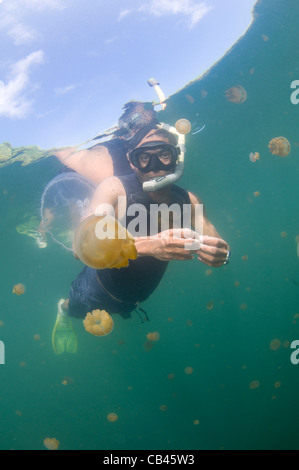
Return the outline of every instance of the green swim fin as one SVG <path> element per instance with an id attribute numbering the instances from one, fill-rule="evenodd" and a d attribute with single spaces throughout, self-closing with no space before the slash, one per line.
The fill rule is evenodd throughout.
<path id="1" fill-rule="evenodd" d="M 52 334 L 52 344 L 55 354 L 60 354 L 64 352 L 72 353 L 76 353 L 78 345 L 77 341 L 77 337 L 75 332 L 73 328 L 71 319 L 68 314 L 63 311 L 62 306 L 64 299 L 61 299 L 58 303 L 58 309 L 56 321 L 54 327 Z"/>

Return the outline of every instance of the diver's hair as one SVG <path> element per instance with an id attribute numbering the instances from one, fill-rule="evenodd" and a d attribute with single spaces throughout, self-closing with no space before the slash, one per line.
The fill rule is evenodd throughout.
<path id="1" fill-rule="evenodd" d="M 175 134 L 165 129 L 161 128 L 160 129 L 157 125 L 154 129 L 155 129 L 154 135 L 160 136 L 164 137 L 168 139 L 170 144 L 176 146 L 177 146 L 178 142 L 178 136 Z"/>
<path id="2" fill-rule="evenodd" d="M 119 128 L 127 127 L 127 126 L 132 120 L 133 116 L 137 113 L 142 116 L 142 117 L 136 125 L 137 128 L 142 126 L 152 121 L 157 120 L 157 113 L 154 109 L 153 103 L 149 102 L 144 102 L 136 101 L 132 100 L 124 105 L 122 109 L 124 109 L 124 113 L 119 117 L 118 124 Z"/>

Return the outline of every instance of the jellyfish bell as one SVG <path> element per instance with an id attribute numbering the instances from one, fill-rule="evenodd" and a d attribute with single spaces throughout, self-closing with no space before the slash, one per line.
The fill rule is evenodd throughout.
<path id="1" fill-rule="evenodd" d="M 107 418 L 108 421 L 111 422 L 116 422 L 119 418 L 119 417 L 116 413 L 112 412 L 110 413 L 108 413 Z"/>
<path id="2" fill-rule="evenodd" d="M 181 134 L 185 135 L 190 133 L 191 129 L 191 123 L 186 119 L 183 118 L 176 121 L 175 126 L 176 130 Z"/>
<path id="3" fill-rule="evenodd" d="M 225 91 L 225 94 L 227 101 L 237 104 L 241 104 L 245 102 L 247 99 L 247 93 L 245 89 L 240 85 L 239 85 L 232 87 Z"/>
<path id="4" fill-rule="evenodd" d="M 130 259 L 133 260 L 137 258 L 137 252 L 133 238 L 126 229 L 122 227 L 116 219 L 110 216 L 92 215 L 82 221 L 79 225 L 75 233 L 74 240 L 74 250 L 79 259 L 88 266 L 95 269 L 118 268 L 127 267 Z"/>
<path id="5" fill-rule="evenodd" d="M 80 222 L 84 216 L 92 198 L 96 187 L 91 181 L 79 174 L 74 172 L 66 172 L 58 175 L 47 184 L 42 195 L 40 212 L 41 214 L 41 226 L 43 230 L 51 236 L 53 240 L 65 249 L 69 251 L 73 251 L 73 239 L 75 231 Z"/>
<path id="6" fill-rule="evenodd" d="M 19 296 L 20 295 L 24 294 L 26 290 L 26 288 L 24 284 L 20 283 L 19 283 L 15 285 L 14 286 L 12 292 L 13 293 Z"/>
<path id="7" fill-rule="evenodd" d="M 98 309 L 91 312 L 92 313 L 88 312 L 83 322 L 86 331 L 91 334 L 95 336 L 105 336 L 111 333 L 112 329 L 113 331 L 114 323 L 112 317 L 104 310 L 100 310 Z"/>
<path id="8" fill-rule="evenodd" d="M 284 137 L 275 137 L 270 141 L 268 146 L 271 153 L 280 157 L 284 157 L 288 156 L 291 150 L 291 146 L 289 141 Z"/>
<path id="9" fill-rule="evenodd" d="M 249 154 L 249 160 L 253 163 L 254 163 L 261 158 L 260 157 L 260 156 L 258 152 L 253 153 L 253 152 Z"/>
<path id="10" fill-rule="evenodd" d="M 54 438 L 48 438 L 50 437 L 46 438 L 45 438 L 43 442 L 46 448 L 50 450 L 57 450 L 60 444 L 58 440 Z"/>
<path id="11" fill-rule="evenodd" d="M 160 335 L 159 332 L 155 331 L 153 332 L 151 332 L 146 335 L 147 339 L 150 341 L 156 342 L 157 341 L 160 339 Z"/>

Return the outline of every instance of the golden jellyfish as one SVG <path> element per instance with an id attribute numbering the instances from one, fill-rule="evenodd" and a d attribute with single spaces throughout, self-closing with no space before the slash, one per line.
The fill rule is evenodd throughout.
<path id="1" fill-rule="evenodd" d="M 176 121 L 175 126 L 176 130 L 181 134 L 185 135 L 190 133 L 191 129 L 191 123 L 186 119 L 183 118 Z"/>
<path id="2" fill-rule="evenodd" d="M 160 335 L 159 332 L 155 331 L 156 332 L 151 332 L 146 335 L 146 336 L 149 341 L 153 341 L 155 342 L 159 340 L 160 339 Z"/>
<path id="3" fill-rule="evenodd" d="M 92 313 L 88 312 L 83 322 L 86 331 L 93 335 L 98 336 L 104 336 L 108 335 L 112 331 L 114 324 L 112 317 L 104 310 L 97 309 L 92 311 Z"/>
<path id="4" fill-rule="evenodd" d="M 282 137 L 275 137 L 270 141 L 268 146 L 271 153 L 280 157 L 285 157 L 289 154 L 291 150 L 291 146 L 289 141 L 286 138 Z"/>
<path id="5" fill-rule="evenodd" d="M 256 153 L 250 153 L 249 158 L 250 161 L 254 163 L 255 162 L 260 159 L 260 156 L 258 152 L 254 152 Z"/>
<path id="6" fill-rule="evenodd" d="M 118 268 L 127 267 L 129 264 L 129 259 L 134 260 L 137 258 L 137 251 L 134 243 L 134 239 L 126 229 L 114 218 L 110 216 L 100 216 L 92 215 L 83 220 L 77 228 L 74 239 L 74 249 L 76 254 L 81 261 L 88 266 L 95 269 Z"/>
<path id="7" fill-rule="evenodd" d="M 58 440 L 54 438 L 48 438 L 50 437 L 46 438 L 45 438 L 43 442 L 46 448 L 50 450 L 57 450 L 60 444 Z"/>
<path id="8" fill-rule="evenodd" d="M 253 193 L 254 197 L 259 197 L 260 196 L 260 192 L 258 191 L 256 191 Z"/>
<path id="9" fill-rule="evenodd" d="M 249 388 L 252 390 L 256 389 L 260 387 L 260 382 L 257 380 L 255 380 L 251 382 L 250 381 Z"/>
<path id="10" fill-rule="evenodd" d="M 16 284 L 13 288 L 12 294 L 13 293 L 19 296 L 20 295 L 24 294 L 26 290 L 25 286 L 23 285 L 25 284 L 20 283 Z"/>
<path id="11" fill-rule="evenodd" d="M 191 366 L 187 366 L 184 370 L 185 374 L 190 375 L 194 372 L 193 368 Z"/>
<path id="12" fill-rule="evenodd" d="M 209 301 L 206 306 L 206 307 L 208 310 L 212 310 L 214 306 L 214 302 L 213 301 Z"/>
<path id="13" fill-rule="evenodd" d="M 40 335 L 39 334 L 35 334 L 33 337 L 33 338 L 35 341 L 39 341 L 40 339 Z"/>
<path id="14" fill-rule="evenodd" d="M 163 404 L 159 406 L 160 411 L 167 411 L 168 410 L 168 406 Z"/>
<path id="15" fill-rule="evenodd" d="M 270 345 L 270 349 L 274 351 L 278 350 L 281 346 L 281 341 L 279 339 L 275 338 L 276 339 L 271 340 Z"/>
<path id="16" fill-rule="evenodd" d="M 247 99 L 247 93 L 245 89 L 240 85 L 239 85 L 232 87 L 225 91 L 226 100 L 236 104 L 240 104 L 244 103 Z"/>
<path id="17" fill-rule="evenodd" d="M 153 348 L 154 344 L 155 343 L 151 341 L 147 341 L 143 344 L 143 349 L 144 347 L 145 351 L 149 351 Z"/>
<path id="18" fill-rule="evenodd" d="M 110 422 L 116 422 L 119 418 L 117 414 L 113 412 L 109 413 L 107 416 L 107 420 Z"/>

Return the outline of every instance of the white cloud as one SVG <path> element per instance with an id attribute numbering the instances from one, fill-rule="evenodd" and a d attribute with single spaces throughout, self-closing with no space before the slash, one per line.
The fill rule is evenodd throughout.
<path id="1" fill-rule="evenodd" d="M 74 90 L 77 86 L 73 84 L 71 85 L 69 85 L 62 88 L 57 88 L 55 89 L 55 93 L 58 95 L 63 95 L 68 93 Z"/>
<path id="2" fill-rule="evenodd" d="M 120 12 L 118 17 L 118 21 L 120 21 L 131 13 L 132 13 L 133 10 L 129 10 L 128 9 L 124 10 Z"/>
<path id="3" fill-rule="evenodd" d="M 140 12 L 158 17 L 173 15 L 178 15 L 180 20 L 184 16 L 188 18 L 188 24 L 190 28 L 191 28 L 203 18 L 213 7 L 207 5 L 204 1 L 192 0 L 151 0 L 148 2 L 143 4 L 139 7 L 137 11 Z M 131 10 L 123 10 L 119 15 L 118 19 L 119 21 L 125 17 L 133 11 Z"/>
<path id="4" fill-rule="evenodd" d="M 14 8 L 17 7 L 17 9 L 24 8 L 30 9 L 34 11 L 40 11 L 48 9 L 64 9 L 65 7 L 65 0 L 5 0 L 5 5 L 7 1 L 8 2 L 10 3 L 10 8 Z"/>
<path id="5" fill-rule="evenodd" d="M 29 28 L 25 25 L 21 23 L 15 23 L 8 31 L 8 35 L 12 38 L 15 45 L 17 46 L 31 43 L 36 37 L 37 35 L 35 31 Z"/>
<path id="6" fill-rule="evenodd" d="M 28 25 L 28 13 L 41 12 L 47 10 L 63 10 L 66 6 L 66 0 L 0 0 L 1 8 L 0 25 L 0 29 L 6 31 L 9 37 L 13 39 L 14 44 L 17 46 L 27 44 L 29 44 L 39 36 L 32 27 Z M 27 21 L 24 21 L 24 17 L 27 17 Z"/>
<path id="7" fill-rule="evenodd" d="M 2 81 L 0 81 L 0 116 L 3 116 L 11 118 L 23 118 L 30 112 L 32 103 L 28 100 L 27 95 L 34 87 L 30 80 L 29 72 L 32 65 L 43 63 L 44 52 L 40 50 L 30 54 L 25 58 L 15 63 L 11 68 L 11 74 L 10 78 L 6 84 Z"/>

